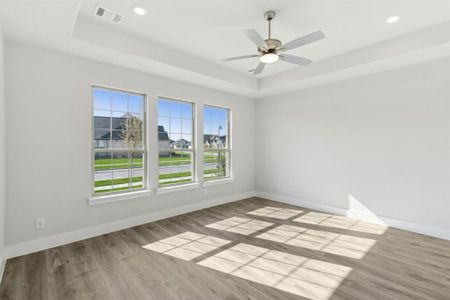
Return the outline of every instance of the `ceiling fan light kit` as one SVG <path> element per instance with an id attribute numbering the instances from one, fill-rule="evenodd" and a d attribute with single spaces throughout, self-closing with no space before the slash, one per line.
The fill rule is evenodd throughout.
<path id="1" fill-rule="evenodd" d="M 223 61 L 231 61 L 256 57 L 259 57 L 260 62 L 254 70 L 252 70 L 253 74 L 256 75 L 260 74 L 264 69 L 267 64 L 275 63 L 279 60 L 285 61 L 285 62 L 301 66 L 308 66 L 312 61 L 308 59 L 292 55 L 286 54 L 283 52 L 290 50 L 315 42 L 324 38 L 325 36 L 322 31 L 317 31 L 284 44 L 278 39 L 272 39 L 271 32 L 271 22 L 274 18 L 276 14 L 275 11 L 271 10 L 264 13 L 264 17 L 268 23 L 268 39 L 263 39 L 259 33 L 252 29 L 243 30 L 247 36 L 257 47 L 258 54 L 254 55 L 247 55 L 228 58 Z"/>
<path id="2" fill-rule="evenodd" d="M 267 64 L 273 63 L 279 60 L 279 55 L 275 53 L 269 53 L 265 54 L 262 54 L 264 55 L 260 56 L 260 62 Z"/>

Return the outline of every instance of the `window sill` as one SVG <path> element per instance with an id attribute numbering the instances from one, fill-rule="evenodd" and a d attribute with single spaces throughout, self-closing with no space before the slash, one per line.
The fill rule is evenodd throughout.
<path id="1" fill-rule="evenodd" d="M 235 180 L 232 177 L 221 179 L 212 180 L 203 182 L 203 187 L 207 187 L 212 186 L 226 184 L 231 183 Z"/>
<path id="2" fill-rule="evenodd" d="M 156 194 L 158 195 L 163 194 L 175 192 L 187 190 L 194 189 L 198 188 L 200 186 L 199 183 L 188 183 L 190 184 L 177 185 L 173 186 L 161 187 L 156 190 Z"/>
<path id="3" fill-rule="evenodd" d="M 141 190 L 139 191 L 135 191 L 126 193 L 97 196 L 93 196 L 88 199 L 88 202 L 89 206 L 93 206 L 97 205 L 110 203 L 135 199 L 146 197 L 149 197 L 151 194 L 151 190 Z"/>

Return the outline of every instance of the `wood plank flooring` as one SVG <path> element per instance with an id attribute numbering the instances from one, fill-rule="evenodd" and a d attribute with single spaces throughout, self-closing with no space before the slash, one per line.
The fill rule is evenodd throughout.
<path id="1" fill-rule="evenodd" d="M 450 299 L 450 242 L 422 235 L 313 211 L 303 208 L 258 198 L 251 198 L 135 227 L 8 260 L 0 289 L 0 299 L 229 299 Z"/>

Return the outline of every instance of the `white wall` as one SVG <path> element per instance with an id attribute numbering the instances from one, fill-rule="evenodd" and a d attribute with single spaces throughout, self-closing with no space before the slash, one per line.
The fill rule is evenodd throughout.
<path id="1" fill-rule="evenodd" d="M 377 215 L 425 225 L 449 228 L 450 139 L 450 59 L 445 59 L 260 100 L 255 101 L 205 88 L 26 45 L 8 41 L 6 45 L 6 109 L 7 193 L 6 244 L 9 245 L 82 229 L 97 225 L 236 194 L 251 192 L 255 187 L 258 191 L 288 196 L 332 207 L 348 209 L 350 196 Z M 233 168 L 235 180 L 232 184 L 209 187 L 207 196 L 199 189 L 91 207 L 87 205 L 91 182 L 91 116 L 91 83 L 144 92 L 149 95 L 150 107 L 155 107 L 157 95 L 162 95 L 195 100 L 199 108 L 204 103 L 229 106 L 233 113 Z M 33 228 L 36 217 L 46 217 L 46 229 L 37 231 Z M 157 159 L 155 146 L 149 150 L 155 166 Z M 148 137 L 156 143 L 156 129 Z M 156 168 L 151 171 L 155 177 Z"/>
<path id="2" fill-rule="evenodd" d="M 286 196 L 316 204 L 345 209 L 349 208 L 349 197 L 356 199 L 369 211 L 377 215 L 418 224 L 450 229 L 450 144 L 450 58 L 422 64 L 283 95 L 257 101 L 256 120 L 256 183 L 258 191 Z"/>
<path id="3" fill-rule="evenodd" d="M 5 119 L 5 92 L 4 51 L 4 39 L 1 27 L 0 28 L 0 266 L 1 264 L 1 254 L 3 250 L 5 243 L 5 210 L 6 198 L 5 183 L 6 179 L 5 166 L 5 153 L 6 149 L 5 138 L 5 128 L 6 124 Z"/>
<path id="4" fill-rule="evenodd" d="M 229 94 L 84 59 L 13 42 L 6 41 L 7 130 L 6 135 L 8 159 L 6 168 L 8 176 L 7 187 L 7 245 L 81 229 L 105 223 L 226 196 L 254 191 L 254 101 Z M 91 83 L 148 93 L 150 110 L 156 108 L 156 96 L 162 95 L 194 100 L 200 109 L 203 103 L 227 106 L 232 109 L 233 127 L 233 169 L 235 180 L 230 184 L 209 187 L 207 196 L 199 189 L 145 198 L 89 207 L 86 201 L 91 192 Z M 157 162 L 156 122 L 153 116 L 154 130 L 149 129 L 149 138 L 155 142 L 149 153 L 155 166 Z M 33 228 L 36 217 L 45 217 L 46 229 L 37 231 Z M 156 170 L 150 170 L 154 175 Z"/>

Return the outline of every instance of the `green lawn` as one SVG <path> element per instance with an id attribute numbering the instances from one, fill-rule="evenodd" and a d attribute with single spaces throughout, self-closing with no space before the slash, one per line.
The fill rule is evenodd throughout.
<path id="1" fill-rule="evenodd" d="M 139 168 L 143 166 L 142 162 L 142 158 L 139 158 L 133 159 L 130 165 L 129 164 L 128 158 L 115 158 L 113 159 L 104 158 L 100 159 L 96 159 L 95 162 L 95 169 L 98 170 L 119 169 L 126 169 L 130 166 L 134 168 Z"/>
<path id="2" fill-rule="evenodd" d="M 174 184 L 185 182 L 189 182 L 193 181 L 189 178 L 187 179 L 183 179 L 170 181 L 162 182 L 160 184 L 161 186 L 165 185 L 169 185 Z"/>
<path id="3" fill-rule="evenodd" d="M 176 180 L 177 178 L 187 177 L 191 177 L 191 172 L 178 172 L 180 173 L 166 174 L 161 174 L 158 179 L 171 179 L 169 178 L 176 179 L 171 181 L 160 182 L 160 185 L 168 185 L 192 181 L 192 179 L 188 178 Z M 214 176 L 206 177 L 205 180 L 209 180 L 214 179 L 225 177 L 225 172 L 223 171 L 224 170 L 220 171 L 213 169 L 215 170 L 206 170 L 205 169 L 204 174 L 214 174 Z"/>
<path id="4" fill-rule="evenodd" d="M 134 168 L 143 168 L 143 162 L 142 158 L 133 159 L 132 163 L 129 166 L 128 158 L 115 158 L 111 159 L 107 158 L 95 159 L 95 170 L 123 169 L 126 169 L 130 166 Z M 191 163 L 191 153 L 183 153 L 183 156 L 179 153 L 175 152 L 175 155 L 172 156 L 162 157 L 159 158 L 159 165 L 162 166 L 178 165 L 189 164 Z M 212 163 L 217 162 L 217 156 L 206 154 L 204 156 L 204 163 Z"/>
<path id="5" fill-rule="evenodd" d="M 189 164 L 191 163 L 191 154 L 189 153 L 183 153 L 183 154 L 175 152 L 171 155 L 173 156 L 160 156 L 159 159 L 159 165 L 162 166 L 178 165 Z"/>
<path id="6" fill-rule="evenodd" d="M 129 190 L 129 188 L 127 187 L 120 187 L 122 188 L 117 188 L 101 190 L 94 192 L 97 194 L 110 192 L 119 191 Z M 144 187 L 141 185 L 137 185 L 132 188 L 134 189 L 138 189 Z"/>
<path id="7" fill-rule="evenodd" d="M 179 172 L 177 173 L 167 174 L 163 174 L 159 175 L 159 179 L 175 179 L 175 180 L 163 182 L 159 183 L 162 185 L 175 184 L 175 183 L 188 182 L 192 180 L 191 178 L 182 178 L 185 177 L 190 177 L 192 172 Z M 95 182 L 95 187 L 101 187 L 108 186 L 112 185 L 125 184 L 129 182 L 128 178 L 121 178 L 119 179 L 103 180 L 99 180 Z M 224 172 L 213 169 L 214 170 L 205 170 L 203 174 L 216 174 L 213 176 L 205 178 L 205 180 L 209 180 L 218 178 L 226 176 Z M 129 187 L 122 187 L 118 188 L 114 188 L 96 191 L 96 193 L 101 193 L 114 191 L 127 190 Z M 142 182 L 142 176 L 132 177 L 132 182 L 136 183 L 137 182 Z M 142 187 L 142 185 L 136 185 L 132 188 L 137 188 Z"/>
<path id="8" fill-rule="evenodd" d="M 129 179 L 127 178 L 118 178 L 120 179 L 102 180 L 95 181 L 95 187 L 99 187 L 113 185 L 111 184 L 115 185 L 127 183 L 129 182 Z M 132 182 L 142 182 L 142 177 L 140 176 L 138 177 L 134 177 L 132 178 Z"/>
<path id="9" fill-rule="evenodd" d="M 164 157 L 159 157 L 160 166 L 178 165 L 187 164 L 191 163 L 191 154 L 189 153 L 184 153 L 182 154 L 178 152 L 174 152 L 171 156 Z M 207 163 L 216 162 L 217 160 L 217 156 L 206 154 L 204 154 L 204 161 Z"/>
<path id="10" fill-rule="evenodd" d="M 98 170 L 123 169 L 127 169 L 129 166 L 128 158 L 116 158 L 112 159 L 106 158 L 102 158 L 95 161 L 95 169 Z M 184 153 L 176 152 L 169 156 L 165 157 L 163 156 L 159 158 L 160 166 L 181 165 L 191 163 L 191 153 Z M 170 174 L 161 174 L 159 177 L 160 180 L 165 180 L 170 179 L 172 180 L 160 182 L 161 185 L 167 185 L 192 181 L 191 176 L 193 175 L 188 171 L 186 172 L 181 172 Z M 118 178 L 120 179 L 102 180 L 95 181 L 95 187 L 105 187 L 113 185 L 125 184 L 129 182 L 129 178 Z M 204 174 L 215 174 L 211 176 L 204 179 L 209 180 L 224 177 L 226 176 L 224 170 L 210 169 L 204 171 Z M 217 155 L 211 155 L 210 152 L 204 155 L 204 161 L 207 163 L 212 163 L 217 162 Z M 102 193 L 125 190 L 129 190 L 129 187 L 116 187 L 113 188 L 95 191 L 98 193 Z M 134 168 L 143 168 L 143 162 L 142 158 L 137 158 L 132 161 L 131 166 Z M 133 177 L 132 182 L 134 183 L 138 183 L 142 182 L 142 177 L 138 176 L 139 177 Z M 143 184 L 137 184 L 131 189 L 141 188 Z"/>

